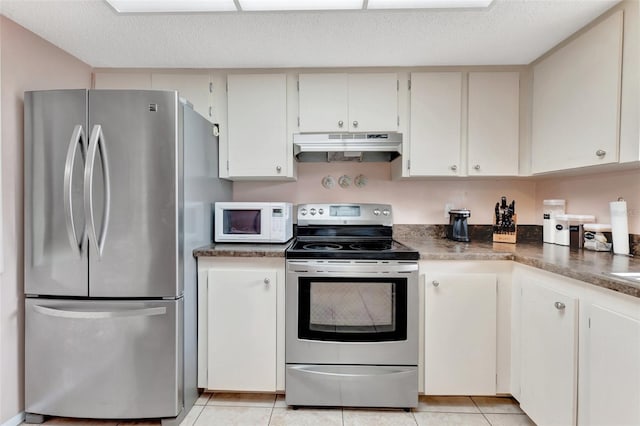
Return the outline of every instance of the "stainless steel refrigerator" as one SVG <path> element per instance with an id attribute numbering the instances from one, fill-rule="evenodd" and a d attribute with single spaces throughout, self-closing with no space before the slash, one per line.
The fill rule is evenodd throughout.
<path id="1" fill-rule="evenodd" d="M 42 422 L 42 415 L 115 419 L 162 418 L 166 424 L 178 423 L 197 399 L 197 267 L 191 250 L 212 241 L 213 202 L 231 200 L 231 183 L 218 179 L 218 147 L 212 124 L 199 115 L 173 91 L 84 90 L 25 91 L 24 201 L 25 359 L 25 403 L 28 422 Z"/>

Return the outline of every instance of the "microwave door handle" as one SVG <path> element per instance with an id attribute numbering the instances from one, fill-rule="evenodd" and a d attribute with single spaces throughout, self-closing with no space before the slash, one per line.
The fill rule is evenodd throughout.
<path id="1" fill-rule="evenodd" d="M 92 240 L 99 257 L 102 257 L 109 221 L 110 211 L 110 195 L 109 166 L 107 154 L 101 125 L 94 125 L 91 134 L 85 168 L 84 193 L 85 211 L 88 213 L 87 224 L 90 240 Z M 93 179 L 96 156 L 99 150 L 104 176 L 104 203 L 105 209 L 102 228 L 98 239 L 96 229 L 93 198 Z"/>
<path id="2" fill-rule="evenodd" d="M 73 174 L 77 153 L 77 146 L 80 145 L 81 156 L 85 157 L 85 149 L 84 144 L 85 136 L 82 125 L 75 125 L 68 147 L 65 163 L 63 195 L 66 227 L 68 239 L 74 253 L 77 257 L 82 257 L 82 247 L 86 238 L 86 227 L 83 231 L 82 240 L 78 242 L 75 222 L 73 212 L 73 202 L 71 197 L 73 184 Z"/>

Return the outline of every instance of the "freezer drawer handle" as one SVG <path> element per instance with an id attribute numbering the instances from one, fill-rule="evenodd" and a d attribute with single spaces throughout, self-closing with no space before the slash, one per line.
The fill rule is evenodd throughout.
<path id="1" fill-rule="evenodd" d="M 413 374 L 411 371 L 391 369 L 387 370 L 368 370 L 363 373 L 358 373 L 354 372 L 346 373 L 326 371 L 318 370 L 313 367 L 291 367 L 292 369 L 300 371 L 311 374 L 326 376 L 345 377 L 365 377 L 378 376 L 391 375 L 402 374 L 406 373 Z"/>
<path id="2" fill-rule="evenodd" d="M 37 312 L 41 314 L 54 317 L 76 319 L 104 319 L 113 318 L 136 317 L 144 317 L 149 316 L 164 315 L 167 311 L 166 307 L 158 307 L 128 310 L 106 311 L 95 311 L 75 310 L 51 308 L 37 305 L 33 305 L 33 309 Z"/>
<path id="3" fill-rule="evenodd" d="M 102 257 L 106 235 L 109 223 L 110 207 L 110 188 L 109 177 L 110 173 L 108 159 L 101 125 L 94 125 L 91 133 L 84 173 L 84 201 L 85 211 L 88 215 L 87 224 L 90 240 L 93 242 L 99 257 Z M 105 209 L 103 223 L 99 239 L 97 236 L 93 204 L 93 193 L 92 189 L 95 161 L 99 149 L 104 176 L 104 203 Z"/>
<path id="4" fill-rule="evenodd" d="M 77 152 L 77 148 L 78 144 L 84 161 L 85 155 L 85 143 L 84 145 L 85 136 L 82 125 L 76 125 L 73 131 L 69 144 L 65 163 L 64 178 L 64 188 L 63 193 L 66 224 L 67 233 L 69 241 L 74 253 L 81 258 L 82 247 L 86 238 L 86 227 L 83 232 L 82 239 L 78 243 L 76 228 L 73 215 L 73 205 L 71 197 L 73 181 L 73 173 Z"/>

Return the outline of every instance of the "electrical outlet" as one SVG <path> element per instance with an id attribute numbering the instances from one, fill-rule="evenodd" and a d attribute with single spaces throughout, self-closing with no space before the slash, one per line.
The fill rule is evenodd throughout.
<path id="1" fill-rule="evenodd" d="M 451 203 L 446 203 L 444 209 L 444 217 L 447 219 L 449 219 L 449 211 L 453 209 L 454 209 L 454 205 Z"/>

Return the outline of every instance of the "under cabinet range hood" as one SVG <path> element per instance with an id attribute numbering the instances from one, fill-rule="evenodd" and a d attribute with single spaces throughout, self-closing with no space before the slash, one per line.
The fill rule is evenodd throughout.
<path id="1" fill-rule="evenodd" d="M 324 162 L 345 161 L 368 162 L 390 162 L 402 154 L 402 133 L 344 133 L 342 134 L 294 134 L 293 138 L 294 150 L 294 155 L 299 162 Z"/>

